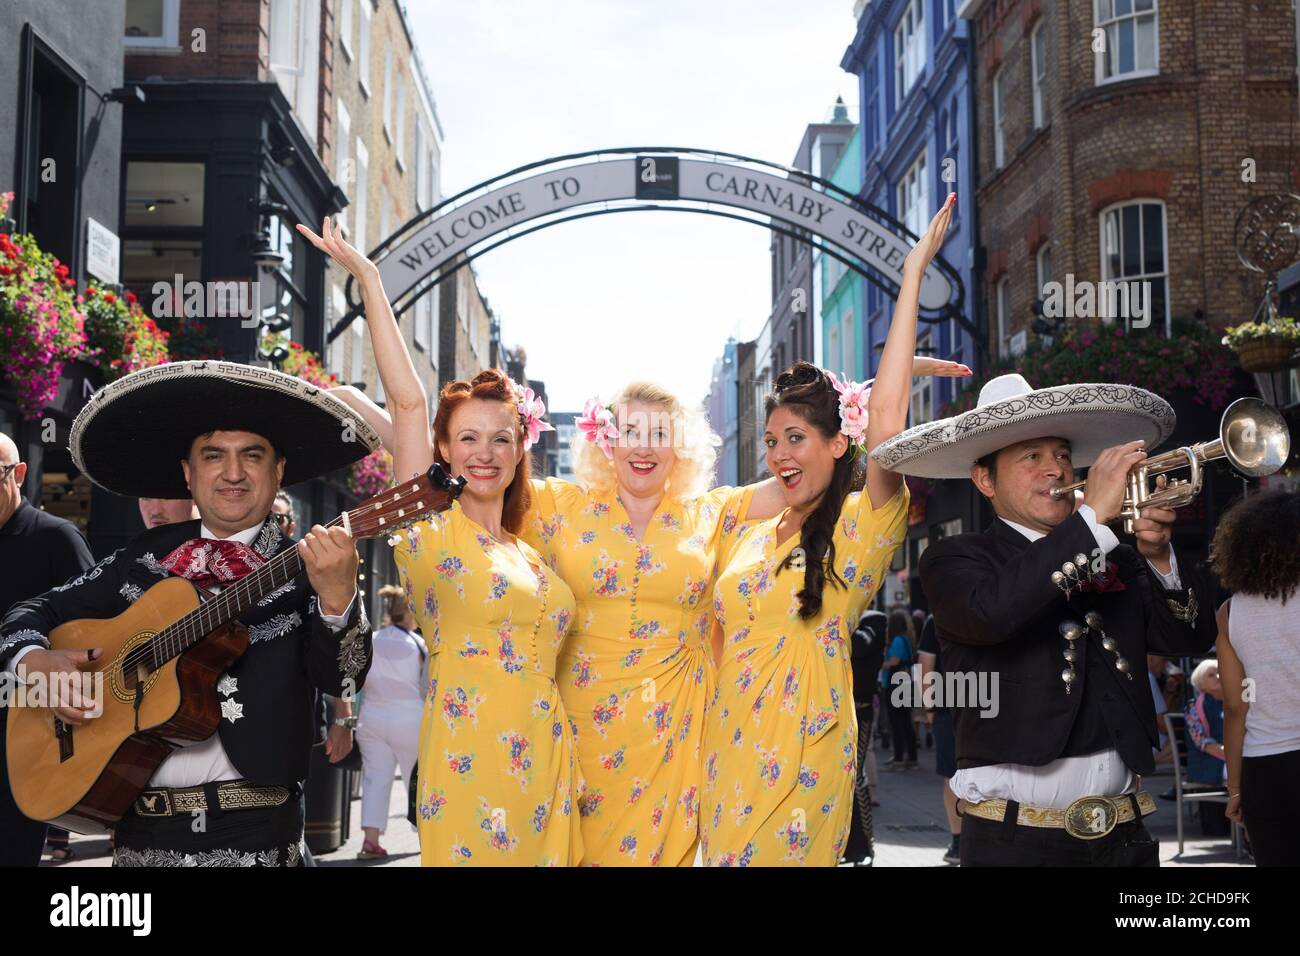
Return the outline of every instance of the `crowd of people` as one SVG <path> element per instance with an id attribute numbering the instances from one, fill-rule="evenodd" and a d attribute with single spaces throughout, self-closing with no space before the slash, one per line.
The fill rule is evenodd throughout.
<path id="1" fill-rule="evenodd" d="M 1196 669 L 1193 742 L 1231 794 L 1225 813 L 1249 828 L 1259 862 L 1295 861 L 1298 831 L 1280 805 L 1300 761 L 1300 719 L 1294 694 L 1300 635 L 1295 607 L 1297 494 L 1251 495 L 1226 516 L 1214 543 L 1215 572 L 1234 597 L 1214 617 L 1212 584 L 1170 545 L 1174 512 L 1154 506 L 1135 518 L 1132 546 L 1107 527 L 1122 514 L 1130 470 L 1173 429 L 1172 410 L 1149 391 L 1125 386 L 1065 385 L 1035 390 L 1018 374 L 993 378 L 969 413 L 905 430 L 914 375 L 970 375 L 964 365 L 915 357 L 918 289 L 952 217 L 950 196 L 903 264 L 900 292 L 875 381 L 855 384 L 804 361 L 780 372 L 763 406 L 769 479 L 744 488 L 710 488 L 716 442 L 701 414 L 655 383 L 631 382 L 607 404 L 591 400 L 580 419 L 574 482 L 533 479 L 529 447 L 548 426 L 539 400 L 495 368 L 445 386 L 431 411 L 375 267 L 327 222 L 299 232 L 356 278 L 387 403 L 382 409 L 352 388 L 322 392 L 281 373 L 220 362 L 178 363 L 127 376 L 95 394 L 74 423 L 69 445 L 78 468 L 104 489 L 140 498 L 144 532 L 95 565 L 78 532 L 22 502 L 17 450 L 4 442 L 0 538 L 40 539 L 49 560 L 5 581 L 0 670 L 17 679 L 117 668 L 114 647 L 67 649 L 56 637 L 69 622 L 123 616 L 167 579 L 182 578 L 237 625 L 190 646 L 150 643 L 152 673 L 134 691 L 135 737 L 151 742 L 152 776 L 113 825 L 114 865 L 306 865 L 302 795 L 309 751 L 323 726 L 331 761 L 361 747 L 363 858 L 381 858 L 395 772 L 408 783 L 424 865 L 830 866 L 871 860 L 878 783 L 872 731 L 888 726 L 893 772 L 915 768 L 921 739 L 934 748 L 952 837 L 946 858 L 965 866 L 1018 864 L 1157 865 L 1159 852 L 1141 821 L 1155 806 L 1139 785 L 1160 750 L 1153 694 L 1133 672 L 1148 656 L 1204 655 L 1218 636 L 1217 680 Z M 299 530 L 282 487 L 342 467 L 382 445 L 392 452 L 398 492 L 422 476 L 457 475 L 444 499 L 387 529 L 400 584 L 380 591 L 385 625 L 372 635 L 358 583 L 352 518 Z M 907 527 L 907 475 L 970 479 L 997 515 L 988 532 L 945 537 L 925 550 L 919 573 L 932 616 L 870 610 Z M 897 691 L 935 677 L 992 681 L 997 700 L 921 700 Z M 60 741 L 99 719 L 84 699 L 52 707 Z M 159 671 L 194 689 L 199 651 L 212 678 L 161 713 Z M 4 785 L 3 834 L 41 832 Z M 70 804 L 64 821 L 92 814 L 93 791 Z M 1078 494 L 1055 494 L 1089 465 L 1088 483 Z M 329 722 L 316 716 L 322 696 L 337 702 Z"/>

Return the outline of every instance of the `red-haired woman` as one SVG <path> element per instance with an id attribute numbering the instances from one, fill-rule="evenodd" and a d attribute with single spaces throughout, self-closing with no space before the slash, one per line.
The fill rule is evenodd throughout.
<path id="1" fill-rule="evenodd" d="M 393 415 L 395 472 L 400 481 L 425 472 L 434 460 L 469 483 L 452 508 L 399 534 L 394 554 L 408 601 L 420 622 L 429 650 L 428 689 L 420 734 L 417 802 L 423 864 L 577 865 L 583 853 L 575 799 L 579 781 L 572 733 L 555 682 L 556 650 L 570 626 L 575 606 L 572 591 L 534 549 L 516 536 L 530 505 L 530 446 L 538 424 L 529 400 L 503 373 L 493 368 L 443 387 L 430 436 L 427 396 L 414 373 L 375 266 L 337 233 L 326 219 L 321 237 L 300 225 L 297 229 L 359 280 L 377 363 Z"/>

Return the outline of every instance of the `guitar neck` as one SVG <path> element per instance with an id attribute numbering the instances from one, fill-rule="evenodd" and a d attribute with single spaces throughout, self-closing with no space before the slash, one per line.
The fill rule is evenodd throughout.
<path id="1" fill-rule="evenodd" d="M 292 580 L 304 567 L 296 546 L 291 546 L 254 571 L 241 578 L 159 633 L 152 643 L 152 664 L 155 668 L 185 652 L 215 630 L 240 617 L 268 594 Z"/>

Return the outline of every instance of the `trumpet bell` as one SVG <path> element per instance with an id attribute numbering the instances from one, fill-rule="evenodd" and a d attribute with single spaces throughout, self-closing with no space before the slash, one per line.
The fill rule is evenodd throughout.
<path id="1" fill-rule="evenodd" d="M 1232 402 L 1225 411 L 1221 420 L 1219 443 L 1227 460 L 1238 471 L 1248 477 L 1257 478 L 1273 474 L 1282 468 L 1290 454 L 1290 433 L 1283 416 L 1273 407 L 1257 398 L 1245 397 Z"/>

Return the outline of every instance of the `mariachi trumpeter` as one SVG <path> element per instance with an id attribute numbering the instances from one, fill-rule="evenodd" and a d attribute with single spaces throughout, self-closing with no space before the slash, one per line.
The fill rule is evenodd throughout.
<path id="1" fill-rule="evenodd" d="M 114 865 L 302 865 L 303 788 L 313 736 L 313 692 L 350 696 L 362 685 L 371 660 L 371 631 L 356 586 L 358 552 L 346 528 L 316 526 L 295 546 L 269 514 L 277 490 L 355 462 L 377 446 L 379 438 L 334 398 L 301 380 L 275 371 L 232 363 L 202 361 L 167 364 L 130 374 L 95 394 L 73 423 L 69 446 L 77 466 L 96 484 L 119 495 L 194 499 L 200 519 L 147 530 L 80 576 L 10 610 L 0 627 L 0 667 L 23 677 L 81 670 L 105 674 L 102 706 L 66 697 L 40 724 L 9 722 L 10 766 L 18 795 L 20 774 L 59 782 L 98 739 L 86 731 L 91 723 L 126 722 L 113 771 L 65 785 L 90 791 L 72 802 L 62 822 L 80 830 L 115 825 Z M 102 642 L 90 637 L 75 649 L 50 649 L 50 632 L 71 621 L 85 634 L 103 624 Z M 207 685 L 206 711 L 164 714 L 189 681 Z M 129 621 L 137 634 L 115 650 L 108 644 L 108 618 Z M 124 790 L 141 791 L 118 821 L 104 811 Z M 54 753 L 45 766 L 22 766 L 23 754 Z M 52 732 L 59 739 L 56 751 L 33 738 Z M 237 625 L 209 629 L 232 614 Z"/>
<path id="2" fill-rule="evenodd" d="M 1134 545 L 1122 544 L 1107 524 L 1122 515 L 1130 470 L 1173 431 L 1175 414 L 1164 400 L 1141 388 L 1107 384 L 1076 384 L 1033 390 L 1019 374 L 1009 374 L 986 383 L 973 410 L 908 430 L 872 451 L 885 469 L 934 478 L 970 478 L 997 515 L 985 532 L 955 535 L 935 542 L 922 555 L 919 574 L 934 617 L 947 671 L 998 677 L 997 715 L 984 717 L 975 706 L 954 707 L 958 771 L 950 781 L 963 816 L 960 865 L 1159 865 L 1158 847 L 1141 820 L 1156 808 L 1148 793 L 1137 791 L 1137 776 L 1154 770 L 1153 749 L 1158 743 L 1152 694 L 1143 673 L 1146 654 L 1181 655 L 1204 652 L 1215 640 L 1211 593 L 1203 576 L 1169 545 L 1174 511 L 1153 506 L 1133 522 Z M 1091 466 L 1081 501 L 1065 491 L 1078 467 Z"/>

